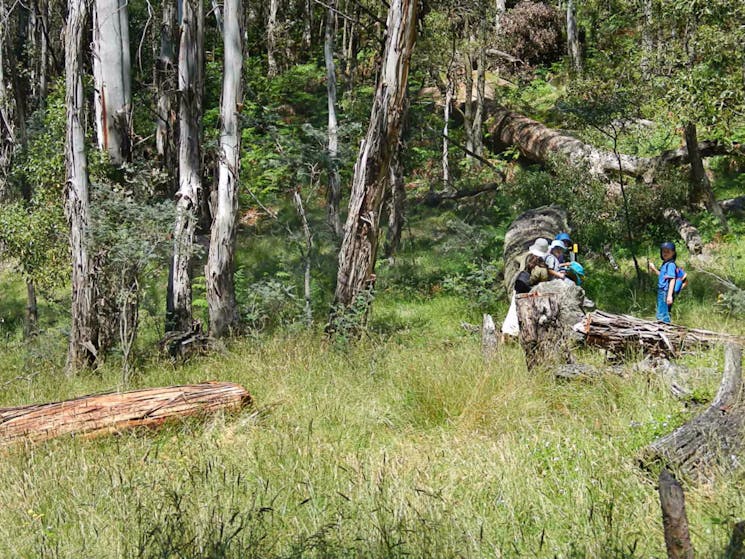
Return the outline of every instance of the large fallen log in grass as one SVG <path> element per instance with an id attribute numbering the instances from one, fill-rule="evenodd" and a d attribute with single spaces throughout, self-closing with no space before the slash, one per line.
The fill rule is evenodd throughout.
<path id="1" fill-rule="evenodd" d="M 617 355 L 632 351 L 639 350 L 648 355 L 670 358 L 674 358 L 683 352 L 702 347 L 706 348 L 721 343 L 732 343 L 745 346 L 745 337 L 699 329 L 692 329 L 681 326 L 655 321 L 646 320 L 627 315 L 617 315 L 601 311 L 596 311 L 587 315 L 574 326 L 574 330 L 582 335 L 586 344 L 604 348 Z"/>
<path id="2" fill-rule="evenodd" d="M 742 393 L 742 347 L 729 343 L 725 349 L 725 363 L 723 377 L 717 394 L 712 404 L 702 413 L 669 434 L 655 441 L 647 447 L 643 454 L 642 462 L 646 464 L 661 462 L 689 476 L 699 478 L 705 476 L 709 468 L 716 465 L 727 467 L 740 465 L 740 454 L 745 444 L 745 404 Z"/>
<path id="3" fill-rule="evenodd" d="M 251 403 L 252 397 L 241 385 L 223 382 L 208 382 L 199 384 L 163 387 L 85 396 L 66 401 L 0 409 L 0 445 L 6 445 L 21 440 L 39 441 L 67 434 L 84 434 L 94 436 L 111 433 L 142 426 L 147 427 L 158 426 L 171 419 L 210 413 L 223 409 L 238 409 Z"/>

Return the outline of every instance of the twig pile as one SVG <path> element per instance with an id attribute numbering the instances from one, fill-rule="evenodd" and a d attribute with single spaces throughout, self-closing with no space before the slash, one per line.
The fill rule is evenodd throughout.
<path id="1" fill-rule="evenodd" d="M 238 409 L 251 403 L 252 399 L 249 393 L 240 385 L 222 382 L 208 382 L 199 384 L 144 389 L 126 392 L 117 392 L 86 396 L 60 402 L 0 409 L 0 445 L 6 445 L 21 439 L 39 441 L 67 434 L 80 433 L 95 436 L 141 426 L 155 427 L 173 418 L 212 413 L 221 409 Z"/>

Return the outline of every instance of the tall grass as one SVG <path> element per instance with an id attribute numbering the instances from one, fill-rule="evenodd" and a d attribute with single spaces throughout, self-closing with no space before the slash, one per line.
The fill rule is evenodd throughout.
<path id="1" fill-rule="evenodd" d="M 178 367 L 159 359 L 148 363 L 133 385 L 156 385 L 218 378 L 242 383 L 255 395 L 256 406 L 241 413 L 175 423 L 158 432 L 142 431 L 101 439 L 67 438 L 6 450 L 0 463 L 0 557 L 274 558 L 329 557 L 644 557 L 664 555 L 655 480 L 636 465 L 639 449 L 695 412 L 670 396 L 660 378 L 634 373 L 569 384 L 555 381 L 551 373 L 528 374 L 519 348 L 505 346 L 493 362 L 483 363 L 478 339 L 460 328 L 465 301 L 441 295 L 430 301 L 402 303 L 391 298 L 378 300 L 372 325 L 388 323 L 357 346 L 331 346 L 318 332 L 238 340 L 225 351 Z M 741 472 L 719 476 L 712 483 L 686 489 L 694 542 L 701 556 L 716 556 L 725 546 L 732 522 L 745 514 Z M 117 386 L 120 376 L 114 364 L 99 372 L 65 380 L 52 365 L 24 372 L 20 345 L 6 351 L 4 405 L 51 400 Z M 714 371 L 692 379 L 697 389 L 712 392 L 720 378 Z M 714 352 L 695 358 L 701 371 L 720 369 L 721 357 Z"/>

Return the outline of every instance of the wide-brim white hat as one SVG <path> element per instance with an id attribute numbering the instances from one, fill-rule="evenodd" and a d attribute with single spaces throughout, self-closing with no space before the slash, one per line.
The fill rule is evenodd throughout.
<path id="1" fill-rule="evenodd" d="M 538 238 L 528 249 L 530 253 L 534 255 L 542 258 L 546 257 L 549 251 L 549 243 L 546 239 L 542 238 Z"/>

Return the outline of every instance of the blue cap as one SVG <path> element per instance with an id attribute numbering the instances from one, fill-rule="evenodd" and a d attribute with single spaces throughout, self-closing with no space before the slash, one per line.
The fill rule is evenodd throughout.
<path id="1" fill-rule="evenodd" d="M 565 241 L 571 241 L 571 238 L 568 233 L 564 232 L 560 232 L 556 237 L 556 240 Z"/>
<path id="2" fill-rule="evenodd" d="M 663 242 L 660 246 L 660 250 L 668 249 L 674 251 L 676 251 L 675 243 L 671 242 Z"/>

